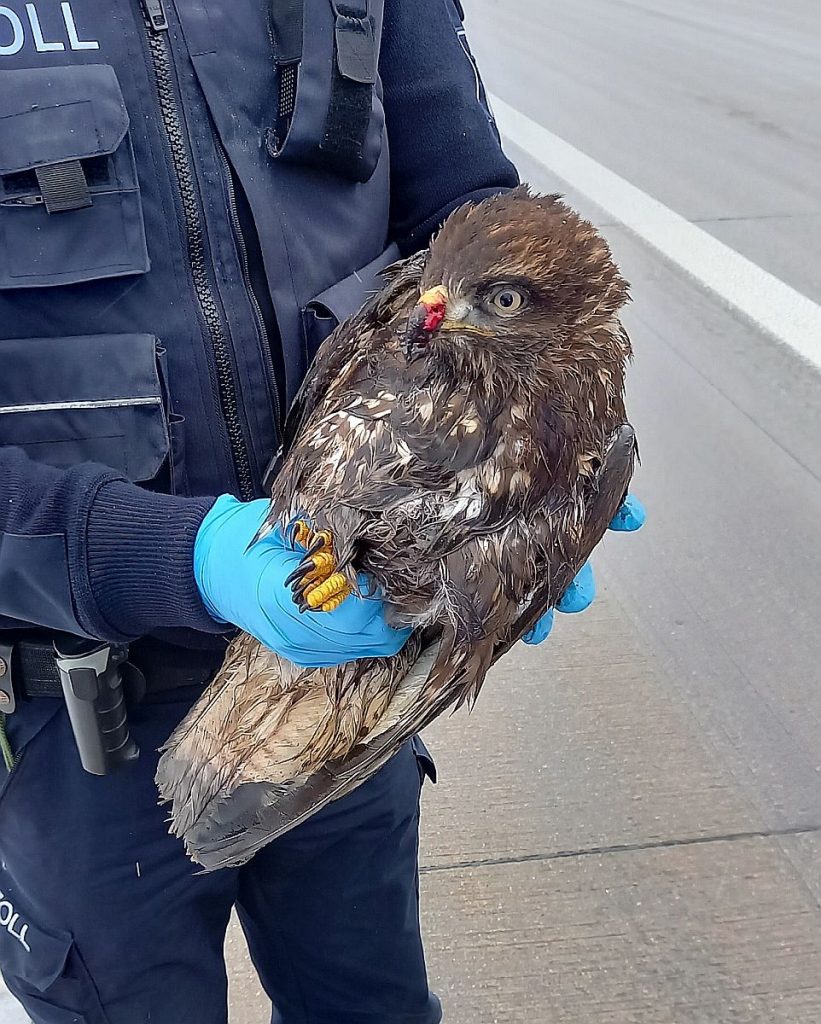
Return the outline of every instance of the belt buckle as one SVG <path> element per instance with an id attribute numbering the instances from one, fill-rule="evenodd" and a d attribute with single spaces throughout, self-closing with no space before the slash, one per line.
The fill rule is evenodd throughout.
<path id="1" fill-rule="evenodd" d="M 16 711 L 16 700 L 14 692 L 12 670 L 12 661 L 13 645 L 0 643 L 0 713 L 8 715 Z"/>

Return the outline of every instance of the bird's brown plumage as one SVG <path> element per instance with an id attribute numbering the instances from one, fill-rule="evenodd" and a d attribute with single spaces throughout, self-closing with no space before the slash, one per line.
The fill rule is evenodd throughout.
<path id="1" fill-rule="evenodd" d="M 629 294 L 602 236 L 555 197 L 534 196 L 524 187 L 455 212 L 428 251 L 392 268 L 387 286 L 324 344 L 288 420 L 290 450 L 275 484 L 268 529 L 302 518 L 331 533 L 340 567 L 355 586 L 358 570 L 369 574 L 384 597 L 392 624 L 414 627 L 410 642 L 397 657 L 354 662 L 336 669 L 301 670 L 242 635 L 232 644 L 223 670 L 170 740 L 157 771 L 161 796 L 172 803 L 172 826 L 194 858 L 208 868 L 242 863 L 264 844 L 371 776 L 406 739 L 449 707 L 474 700 L 490 667 L 559 598 L 616 513 L 633 469 L 634 442 L 623 405 L 624 372 L 631 345 L 617 317 Z M 436 298 L 436 317 L 417 309 L 422 295 Z"/>

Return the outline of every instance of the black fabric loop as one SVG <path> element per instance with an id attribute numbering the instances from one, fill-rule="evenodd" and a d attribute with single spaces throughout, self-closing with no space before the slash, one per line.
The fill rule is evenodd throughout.
<path id="1" fill-rule="evenodd" d="M 271 29 L 278 75 L 278 98 L 276 118 L 272 133 L 272 147 L 276 156 L 282 151 L 289 133 L 296 101 L 299 68 L 303 54 L 304 0 L 273 0 L 271 7 Z"/>
<path id="2" fill-rule="evenodd" d="M 34 168 L 47 213 L 53 214 L 81 209 L 93 205 L 83 166 L 78 159 Z"/>
<path id="3" fill-rule="evenodd" d="M 271 25 L 277 63 L 287 63 L 301 61 L 303 52 L 303 33 L 304 5 L 303 0 L 273 0 L 271 7 Z"/>
<path id="4" fill-rule="evenodd" d="M 368 16 L 367 2 L 360 5 L 348 3 L 339 3 L 332 0 L 335 17 L 335 40 L 337 69 L 343 78 L 359 84 L 372 86 L 376 82 L 377 64 L 377 51 L 372 22 Z"/>

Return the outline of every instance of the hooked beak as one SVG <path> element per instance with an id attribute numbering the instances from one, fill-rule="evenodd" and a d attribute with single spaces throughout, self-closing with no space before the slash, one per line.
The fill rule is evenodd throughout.
<path id="1" fill-rule="evenodd" d="M 408 363 L 412 363 L 423 355 L 431 337 L 445 319 L 449 295 L 443 286 L 438 286 L 423 293 L 419 302 L 411 313 L 403 339 L 403 350 Z"/>

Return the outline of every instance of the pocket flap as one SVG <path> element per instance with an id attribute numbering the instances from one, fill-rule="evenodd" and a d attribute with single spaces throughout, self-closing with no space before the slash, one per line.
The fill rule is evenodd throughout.
<path id="1" fill-rule="evenodd" d="M 340 323 L 357 313 L 370 296 L 381 290 L 385 283 L 381 277 L 381 272 L 402 257 L 398 246 L 393 244 L 367 265 L 327 289 L 308 302 L 303 309 L 303 326 L 306 348 L 306 365 L 310 365 L 320 346 Z"/>
<path id="2" fill-rule="evenodd" d="M 53 164 L 111 154 L 122 143 L 129 126 L 129 118 L 114 69 L 107 65 L 77 66 L 0 71 L 0 175 L 10 175 Z"/>
<path id="3" fill-rule="evenodd" d="M 4 366 L 0 389 L 0 444 L 20 446 L 34 459 L 63 468 L 85 461 L 99 462 L 121 472 L 134 482 L 150 481 L 159 473 L 170 447 L 158 358 L 161 351 L 154 335 L 134 334 L 45 339 L 16 339 L 0 341 L 0 365 Z"/>
<path id="4" fill-rule="evenodd" d="M 389 248 L 364 267 L 325 290 L 308 303 L 307 309 L 312 310 L 322 316 L 332 316 L 339 324 L 356 313 L 370 296 L 384 287 L 385 283 L 381 276 L 382 271 L 401 258 L 399 247 L 393 243 Z"/>
<path id="5" fill-rule="evenodd" d="M 423 775 L 429 779 L 434 785 L 437 781 L 437 770 L 434 760 L 427 747 L 419 735 L 412 737 L 412 748 Z"/>

